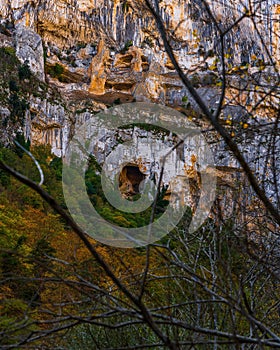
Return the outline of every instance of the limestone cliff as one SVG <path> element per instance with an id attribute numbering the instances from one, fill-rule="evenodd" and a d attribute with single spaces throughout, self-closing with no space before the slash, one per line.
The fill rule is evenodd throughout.
<path id="1" fill-rule="evenodd" d="M 59 106 L 49 99 L 30 98 L 30 108 L 26 113 L 26 135 L 36 140 L 51 143 L 54 151 L 59 155 L 64 150 L 75 122 L 85 118 L 85 112 L 93 113 L 114 103 L 136 101 L 151 101 L 178 107 L 183 105 L 182 101 L 192 104 L 192 100 L 183 86 L 166 54 L 154 21 L 142 1 L 124 0 L 34 0 L 0 0 L 1 45 L 14 47 L 18 58 L 23 63 L 27 61 L 31 70 L 42 82 L 46 79 L 47 84 L 60 92 L 62 102 Z M 270 57 L 279 65 L 279 24 L 280 8 L 277 0 L 266 0 L 254 5 L 258 8 L 257 24 L 260 35 L 246 14 L 255 10 L 246 3 L 232 0 L 226 2 L 214 1 L 209 2 L 215 20 L 211 19 L 200 0 L 161 0 L 160 10 L 170 35 L 170 41 L 178 61 L 189 75 L 191 80 L 209 106 L 215 108 L 219 91 L 219 77 L 221 64 L 216 58 L 221 50 L 218 27 L 229 30 L 224 41 L 227 63 L 232 66 L 232 75 L 238 67 L 244 67 L 253 72 L 263 63 L 269 75 L 272 64 Z M 228 101 L 240 81 L 233 79 L 232 90 L 228 91 Z M 255 97 L 254 92 L 242 97 L 246 102 Z M 232 30 L 231 27 L 239 18 L 243 18 Z M 269 52 L 263 47 L 266 43 Z M 29 115 L 32 110 L 32 119 Z"/>

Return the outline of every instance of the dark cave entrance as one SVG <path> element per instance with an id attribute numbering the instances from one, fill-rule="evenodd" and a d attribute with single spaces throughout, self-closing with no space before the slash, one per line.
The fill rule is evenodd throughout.
<path id="1" fill-rule="evenodd" d="M 145 176 L 140 170 L 138 165 L 134 164 L 126 164 L 122 169 L 120 173 L 119 180 L 119 189 L 122 194 L 126 196 L 133 196 L 140 193 L 139 188 L 140 183 L 146 178 L 146 174 Z"/>

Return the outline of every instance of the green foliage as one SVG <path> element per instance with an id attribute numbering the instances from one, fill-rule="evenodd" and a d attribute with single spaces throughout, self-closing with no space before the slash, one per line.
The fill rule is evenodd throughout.
<path id="1" fill-rule="evenodd" d="M 23 133 L 18 132 L 16 135 L 15 140 L 16 141 L 23 147 L 28 151 L 30 151 L 30 141 L 28 138 L 27 142 L 24 137 Z M 21 158 L 22 158 L 25 153 L 22 149 L 15 145 L 14 150 L 17 155 Z"/>
<path id="2" fill-rule="evenodd" d="M 184 95 L 182 98 L 182 105 L 184 108 L 188 108 L 190 106 L 190 102 L 189 101 L 188 96 Z"/>
<path id="3" fill-rule="evenodd" d="M 76 46 L 78 52 L 80 49 L 87 47 L 86 46 L 88 45 L 86 43 L 81 41 L 82 42 L 78 42 Z"/>
<path id="4" fill-rule="evenodd" d="M 29 65 L 27 61 L 25 61 L 23 65 L 19 66 L 18 71 L 19 79 L 22 80 L 26 79 L 30 79 L 31 75 L 32 75 Z"/>
<path id="5" fill-rule="evenodd" d="M 56 78 L 61 81 L 63 79 L 64 67 L 58 63 L 57 63 L 53 66 L 47 67 L 46 72 L 48 74 L 53 78 Z"/>
<path id="6" fill-rule="evenodd" d="M 37 240 L 30 254 L 30 256 L 32 263 L 33 272 L 35 276 L 40 277 L 44 275 L 47 267 L 48 269 L 52 267 L 53 263 L 50 257 L 55 257 L 56 250 L 52 247 L 52 245 L 48 242 L 46 238 L 42 237 L 41 239 Z"/>
<path id="7" fill-rule="evenodd" d="M 215 55 L 215 53 L 213 49 L 211 49 L 207 51 L 206 56 L 209 57 L 214 57 Z"/>
<path id="8" fill-rule="evenodd" d="M 129 47 L 133 46 L 133 44 L 132 40 L 128 40 L 125 44 L 125 49 L 126 51 L 130 48 Z"/>
<path id="9" fill-rule="evenodd" d="M 19 88 L 16 81 L 14 80 L 10 80 L 9 83 L 9 87 L 10 91 L 14 92 L 18 92 L 19 90 Z"/>
<path id="10" fill-rule="evenodd" d="M 12 83 L 12 87 L 16 87 L 14 86 L 17 85 L 18 80 L 17 67 L 18 67 L 20 63 L 15 54 L 15 52 L 14 48 L 8 47 L 0 47 L 0 83 L 1 81 L 0 88 L 0 100 L 4 101 L 7 100 L 7 93 L 6 89 L 9 88 L 10 81 L 14 81 L 14 83 Z M 16 91 L 17 89 L 13 90 Z"/>
<path id="11" fill-rule="evenodd" d="M 28 334 L 36 329 L 32 322 L 32 319 L 30 313 L 29 305 L 25 302 L 18 298 L 6 298 L 1 301 L 0 316 L 0 330 L 1 334 L 0 345 L 7 345 L 12 344 L 16 338 L 18 343 L 29 335 Z M 17 330 L 19 326 L 20 330 Z M 19 347 L 15 348 L 19 350 Z"/>
<path id="12" fill-rule="evenodd" d="M 128 40 L 125 44 L 121 51 L 120 52 L 120 53 L 125 54 L 132 45 L 133 47 L 133 42 L 132 40 Z"/>
<path id="13" fill-rule="evenodd" d="M 50 167 L 54 170 L 56 179 L 59 181 L 63 180 L 62 179 L 62 159 L 58 157 L 54 157 L 50 164 Z"/>
<path id="14" fill-rule="evenodd" d="M 26 100 L 25 98 L 20 98 L 18 94 L 14 92 L 10 96 L 8 100 L 8 101 L 10 108 L 11 113 L 10 115 L 10 119 L 15 125 L 17 122 L 22 126 L 24 125 L 25 117 L 25 113 L 28 108 L 29 108 L 29 104 Z"/>
<path id="15" fill-rule="evenodd" d="M 31 253 L 31 257 L 35 259 L 36 261 L 40 262 L 45 263 L 47 259 L 46 260 L 47 256 L 54 256 L 56 251 L 55 250 L 45 238 L 40 238 L 36 243 L 34 248 Z"/>
<path id="16" fill-rule="evenodd" d="M 45 180 L 44 185 L 45 189 L 58 200 L 58 201 L 63 207 L 65 206 L 64 201 L 62 187 L 61 183 L 62 165 L 61 159 L 51 154 L 51 150 L 49 145 L 39 145 L 32 148 L 31 152 L 38 161 L 44 173 Z M 0 148 L 2 159 L 9 165 L 32 180 L 38 182 L 40 178 L 38 170 L 32 159 L 16 145 L 12 145 L 7 148 Z M 4 172 L 0 170 L 0 183 L 5 187 L 4 194 L 8 195 L 10 190 L 13 194 L 14 200 L 21 203 L 22 206 L 30 205 L 36 208 L 43 208 L 43 201 L 35 192 L 13 180 Z M 30 149 L 30 141 L 24 139 L 23 135 L 19 133 L 16 137 L 16 139 L 22 146 L 28 150 Z"/>
<path id="17" fill-rule="evenodd" d="M 76 114 L 81 114 L 87 112 L 87 108 L 86 107 L 81 109 L 76 110 Z"/>
<path id="18" fill-rule="evenodd" d="M 7 55 L 11 57 L 16 58 L 16 53 L 15 48 L 11 47 L 4 47 L 0 49 L 2 50 L 1 51 L 5 53 Z"/>
<path id="19" fill-rule="evenodd" d="M 158 339 L 132 308 L 126 297 L 113 286 L 88 254 L 79 255 L 80 240 L 75 242 L 68 230 L 65 240 L 60 240 L 63 234 L 64 225 L 43 201 L 28 188 L 0 171 L 0 296 L 0 329 L 1 333 L 0 348 L 28 338 L 36 328 L 30 323 L 35 319 L 39 321 L 38 328 L 46 333 L 56 322 L 41 322 L 48 317 L 59 317 L 60 324 L 64 327 L 64 318 L 73 315 L 80 321 L 70 332 L 65 333 L 59 345 L 70 350 L 98 348 L 132 348 L 138 345 L 158 343 Z M 252 305 L 254 318 L 265 321 L 267 326 L 277 331 L 279 316 L 276 306 L 279 299 L 278 281 L 269 271 L 257 264 L 250 253 L 251 248 L 241 231 L 237 231 L 235 218 L 216 221 L 212 218 L 207 220 L 201 228 L 193 233 L 188 230 L 192 215 L 189 207 L 182 220 L 171 233 L 160 241 L 161 246 L 150 247 L 149 270 L 142 301 L 154 314 L 162 314 L 168 320 L 177 319 L 188 325 L 187 329 L 162 322 L 157 322 L 158 328 L 175 341 L 189 341 L 195 345 L 199 333 L 189 329 L 198 327 L 248 336 L 253 324 L 246 314 L 246 307 Z M 102 169 L 95 158 L 91 156 L 85 176 L 88 194 L 97 211 L 107 220 L 123 227 L 138 227 L 147 223 L 151 214 L 150 209 L 138 215 L 124 213 L 113 208 L 107 201 L 102 190 L 100 174 Z M 139 260 L 145 248 L 133 250 L 132 259 L 128 250 L 121 251 L 116 248 L 109 250 L 95 243 L 95 248 L 103 252 L 107 262 L 130 291 L 138 296 L 144 269 Z M 51 154 L 49 146 L 32 147 L 32 152 L 41 165 L 46 179 L 43 187 L 61 202 L 62 160 Z M 38 172 L 33 162 L 26 154 L 18 153 L 15 147 L 1 149 L 1 157 L 6 162 L 35 181 L 38 180 Z M 160 195 L 156 213 L 157 217 L 164 211 L 168 202 L 164 200 L 166 192 L 165 187 Z M 30 346 L 52 348 L 56 342 L 51 339 Z M 208 339 L 213 341 L 213 337 L 205 332 L 201 338 L 205 344 L 196 347 L 205 350 Z M 20 133 L 16 139 L 27 148 L 31 147 Z M 76 256 L 71 260 L 69 246 L 72 240 Z M 109 324 L 110 328 L 88 323 L 98 321 Z M 228 349 L 228 345 L 221 345 L 220 349 Z M 263 328 L 257 334 L 263 337 Z M 218 342 L 226 339 L 216 336 Z M 118 254 L 118 258 L 114 260 L 114 254 Z M 237 313 L 235 306 L 242 311 Z M 63 278 L 68 280 L 62 285 Z M 87 279 L 89 283 L 84 283 L 83 279 Z M 126 314 L 120 314 L 123 308 Z M 122 326 L 114 329 L 114 325 Z"/>
<path id="20" fill-rule="evenodd" d="M 11 112 L 11 120 L 4 120 L 4 128 L 8 125 L 14 124 L 14 129 L 16 130 L 22 125 L 25 112 L 28 108 L 28 101 L 31 95 L 37 96 L 45 99 L 48 90 L 47 86 L 36 78 L 31 72 L 27 63 L 21 64 L 16 56 L 14 47 L 0 47 L 0 100 L 1 104 L 9 108 Z"/>
<path id="21" fill-rule="evenodd" d="M 0 185 L 6 188 L 7 187 L 10 185 L 10 175 L 6 172 L 4 170 L 0 169 Z"/>
<path id="22" fill-rule="evenodd" d="M 53 69 L 53 71 L 55 75 L 56 76 L 57 76 L 61 75 L 64 71 L 63 65 L 62 67 L 60 64 L 56 63 Z"/>
<path id="23" fill-rule="evenodd" d="M 201 83 L 204 86 L 214 85 L 216 84 L 218 79 L 217 75 L 212 72 L 208 73 L 207 73 L 202 76 Z"/>

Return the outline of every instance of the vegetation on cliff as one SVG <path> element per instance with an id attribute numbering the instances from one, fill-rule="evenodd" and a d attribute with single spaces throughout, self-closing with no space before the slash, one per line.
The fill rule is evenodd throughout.
<path id="1" fill-rule="evenodd" d="M 279 4 L 274 0 L 241 2 L 234 0 L 222 4 L 217 1 L 95 1 L 69 1 L 27 2 L 20 9 L 7 0 L 0 2 L 0 16 L 4 18 L 0 30 L 5 46 L 0 48 L 0 97 L 2 118 L 0 162 L 0 349 L 39 349 L 62 350 L 99 349 L 253 349 L 280 348 L 279 321 L 280 280 L 279 259 L 280 192 L 279 125 L 280 78 L 279 73 Z M 218 180 L 217 195 L 208 219 L 194 232 L 189 228 L 193 213 L 189 207 L 182 219 L 168 235 L 147 247 L 128 249 L 106 246 L 92 239 L 69 215 L 62 192 L 62 160 L 52 153 L 50 143 L 55 151 L 62 151 L 77 125 L 107 106 L 132 101 L 136 98 L 169 105 L 181 111 L 201 128 L 216 155 Z M 107 220 L 122 228 L 142 226 L 160 216 L 168 204 L 163 190 L 159 195 L 157 205 L 137 215 L 116 210 L 106 199 L 101 187 L 100 164 L 92 156 L 85 175 L 87 194 L 98 212 Z M 39 80 L 30 60 L 42 51 L 44 39 L 46 84 Z M 38 161 L 45 177 L 44 185 L 40 186 L 38 169 L 30 157 L 13 143 L 14 139 L 33 154 Z M 23 134 L 29 127 L 40 134 L 43 146 L 25 139 Z M 15 53 L 26 44 L 26 52 L 32 53 L 29 63 L 19 61 Z M 142 124 L 143 131 L 166 136 L 160 129 Z M 188 181 L 196 187 L 197 196 L 201 195 L 199 182 L 190 177 Z M 134 194 L 130 200 L 137 200 L 140 194 Z M 26 40 L 33 32 L 32 43 Z M 32 127 L 37 116 L 37 129 Z M 172 146 L 179 152 L 179 143 Z M 124 139 L 116 138 L 120 145 Z"/>

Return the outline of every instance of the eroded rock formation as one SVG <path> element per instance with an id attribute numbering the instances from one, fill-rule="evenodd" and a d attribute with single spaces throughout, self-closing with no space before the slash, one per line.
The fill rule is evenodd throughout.
<path id="1" fill-rule="evenodd" d="M 105 45 L 103 40 L 101 40 L 98 45 L 97 53 L 93 58 L 89 68 L 90 83 L 89 88 L 89 92 L 97 95 L 101 95 L 105 93 L 105 87 L 106 79 L 105 70 L 107 62 L 109 59 L 109 54 L 108 49 L 105 48 Z"/>
<path id="2" fill-rule="evenodd" d="M 135 101 L 148 101 L 170 105 L 186 113 L 190 113 L 188 106 L 192 108 L 191 113 L 199 113 L 196 105 L 178 77 L 165 51 L 155 24 L 143 1 L 123 0 L 60 0 L 56 1 L 0 0 L 1 46 L 14 47 L 21 62 L 28 61 L 31 70 L 43 82 L 45 78 L 48 85 L 55 93 L 44 94 L 40 91 L 33 91 L 30 95 L 30 107 L 26 114 L 25 134 L 35 142 L 49 142 L 57 155 L 63 155 L 68 142 L 76 127 L 97 112 L 114 104 Z M 231 67 L 231 89 L 227 90 L 226 102 L 230 105 L 225 114 L 238 118 L 242 117 L 241 108 L 234 108 L 232 101 L 237 94 L 240 84 L 239 76 L 245 70 L 250 75 L 258 74 L 260 68 L 272 81 L 271 70 L 273 65 L 264 47 L 265 43 L 276 66 L 280 63 L 279 38 L 280 8 L 277 0 L 264 0 L 258 7 L 257 25 L 261 36 L 257 32 L 252 22 L 246 14 L 255 9 L 246 8 L 246 2 L 231 0 L 225 3 L 214 1 L 209 2 L 217 24 L 215 25 L 200 2 L 188 0 L 183 1 L 161 0 L 160 11 L 170 34 L 170 42 L 178 61 L 183 68 L 209 108 L 216 108 L 220 92 L 220 83 L 219 79 L 221 63 L 215 59 L 221 50 L 217 25 L 224 29 L 229 28 L 242 16 L 241 21 L 228 32 L 224 42 L 227 62 Z M 252 88 L 246 93 L 239 94 L 237 103 L 249 105 L 261 100 L 262 95 Z M 3 114 L 9 115 L 7 104 L 3 103 Z M 272 96 L 271 101 L 275 106 L 279 104 L 278 98 Z"/>

